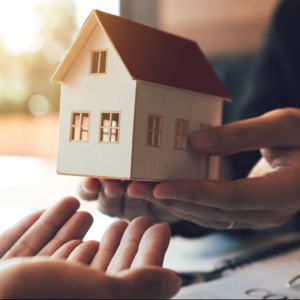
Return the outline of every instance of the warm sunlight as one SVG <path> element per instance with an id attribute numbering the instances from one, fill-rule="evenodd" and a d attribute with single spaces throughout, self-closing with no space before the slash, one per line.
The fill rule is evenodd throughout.
<path id="1" fill-rule="evenodd" d="M 4 45 L 9 52 L 13 55 L 17 55 L 22 53 L 25 49 L 29 48 L 35 33 L 39 28 L 38 21 L 32 9 L 33 2 L 38 2 L 38 0 L 10 0 L 8 1 L 4 0 L 0 0 L 0 34 L 2 37 Z"/>
<path id="2" fill-rule="evenodd" d="M 77 14 L 77 18 L 79 27 L 81 27 L 89 14 L 93 9 L 96 9 L 101 10 L 105 12 L 117 15 L 121 14 L 120 13 L 120 0 L 73 0 L 74 4 L 76 5 L 78 9 Z"/>
<path id="3" fill-rule="evenodd" d="M 33 53 L 40 51 L 44 45 L 43 37 L 38 33 L 43 24 L 43 20 L 38 13 L 38 12 L 33 9 L 34 4 L 52 1 L 59 1 L 57 0 L 0 0 L 0 36 L 7 51 L 12 55 L 19 55 L 24 52 Z M 80 28 L 91 11 L 94 8 L 115 14 L 119 14 L 119 0 L 72 0 L 77 9 L 77 20 L 78 26 Z"/>

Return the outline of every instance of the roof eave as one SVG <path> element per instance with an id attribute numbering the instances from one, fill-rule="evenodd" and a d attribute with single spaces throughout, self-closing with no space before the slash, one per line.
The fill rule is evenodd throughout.
<path id="1" fill-rule="evenodd" d="M 225 97 L 217 95 L 210 94 L 202 92 L 191 90 L 185 89 L 178 87 L 167 85 L 156 83 L 151 82 L 143 80 L 138 79 L 134 77 L 133 76 L 133 80 L 136 80 L 134 81 L 145 83 L 162 87 L 164 87 L 177 90 L 180 91 L 192 93 L 203 95 L 206 95 L 212 97 L 217 98 L 222 101 L 226 101 L 231 102 L 232 100 L 232 98 L 230 97 L 225 96 Z"/>
<path id="2" fill-rule="evenodd" d="M 83 47 L 85 43 L 88 38 L 86 38 L 82 37 L 82 33 L 85 29 L 89 29 L 90 35 L 93 31 L 93 30 L 98 23 L 98 21 L 96 17 L 95 20 L 97 21 L 94 27 L 93 26 L 90 21 L 93 16 L 94 16 L 95 12 L 95 10 L 93 10 L 90 14 L 89 16 L 80 30 L 76 38 L 69 49 L 53 75 L 51 79 L 52 82 L 61 83 L 62 83 L 65 76 L 71 66 Z M 79 50 L 75 51 L 75 48 L 80 48 Z M 92 28 L 88 28 L 89 25 Z M 78 43 L 80 43 L 79 47 Z M 72 55 L 73 53 L 74 51 L 74 55 Z"/>

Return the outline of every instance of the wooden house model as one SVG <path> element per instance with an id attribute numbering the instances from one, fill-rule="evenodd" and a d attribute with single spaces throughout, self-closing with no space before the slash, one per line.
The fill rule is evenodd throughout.
<path id="1" fill-rule="evenodd" d="M 218 158 L 200 155 L 192 149 L 188 142 L 188 138 L 191 133 L 207 127 L 221 125 L 223 100 L 230 100 L 230 96 L 196 43 L 192 41 L 137 23 L 121 17 L 94 10 L 88 18 L 71 47 L 52 78 L 53 82 L 61 83 L 61 100 L 57 170 L 59 174 L 109 178 L 129 180 L 161 181 L 179 179 L 216 179 L 218 175 Z"/>

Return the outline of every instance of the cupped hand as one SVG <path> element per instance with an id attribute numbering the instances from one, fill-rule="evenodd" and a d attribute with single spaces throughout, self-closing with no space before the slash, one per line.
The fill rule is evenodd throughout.
<path id="1" fill-rule="evenodd" d="M 128 188 L 131 184 L 131 182 L 124 182 L 117 180 L 101 180 L 87 177 L 79 188 L 79 193 L 81 198 L 89 201 L 98 200 L 98 206 L 100 211 L 109 216 L 132 220 L 140 216 L 145 216 L 151 218 L 156 223 L 166 223 L 171 224 L 179 221 L 179 218 L 167 210 L 148 201 L 141 192 L 139 197 L 130 197 L 127 192 Z M 147 185 L 153 190 L 157 184 L 155 183 L 148 183 Z"/>
<path id="2" fill-rule="evenodd" d="M 96 298 L 101 299 L 142 298 L 146 299 L 157 298 L 171 298 L 177 293 L 181 285 L 180 280 L 173 272 L 161 268 L 170 239 L 170 229 L 166 224 L 154 225 L 151 219 L 144 217 L 139 217 L 129 225 L 123 221 L 116 222 L 109 227 L 103 237 L 100 244 L 94 241 L 89 241 L 76 246 L 72 240 L 60 248 L 53 254 L 51 259 L 34 261 L 12 259 L 0 264 L 0 298 L 82 298 L 87 299 Z"/>
<path id="3" fill-rule="evenodd" d="M 147 183 L 134 182 L 128 188 L 127 192 L 130 197 L 143 198 L 170 212 L 179 218 L 190 221 L 202 226 L 219 229 L 226 229 L 234 221 L 234 229 L 248 228 L 257 229 L 262 229 L 284 225 L 300 208 L 300 109 L 283 109 L 271 112 L 260 117 L 198 132 L 192 134 L 190 138 L 191 145 L 202 154 L 217 156 L 223 156 L 245 151 L 261 149 L 262 158 L 249 174 L 248 178 L 232 182 L 226 181 L 173 181 L 162 183 L 154 187 Z"/>

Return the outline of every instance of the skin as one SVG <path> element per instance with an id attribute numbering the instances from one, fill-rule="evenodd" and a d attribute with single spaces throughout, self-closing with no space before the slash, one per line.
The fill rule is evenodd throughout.
<path id="1" fill-rule="evenodd" d="M 152 217 L 157 222 L 166 222 L 171 223 L 181 219 L 190 221 L 202 226 L 218 229 L 226 229 L 231 222 L 235 222 L 234 229 L 263 229 L 284 225 L 300 208 L 300 110 L 291 108 L 273 111 L 260 117 L 213 128 L 193 133 L 190 137 L 190 145 L 200 153 L 215 156 L 224 156 L 240 152 L 260 149 L 262 156 L 261 160 L 255 165 L 247 178 L 236 181 L 171 181 L 158 184 L 139 182 L 126 183 L 109 180 L 101 181 L 89 178 L 84 181 L 81 190 L 81 198 L 86 199 L 99 199 L 99 209 L 106 214 L 131 219 L 140 214 Z M 128 202 L 127 198 L 134 199 Z"/>
<path id="2" fill-rule="evenodd" d="M 100 243 L 95 241 L 82 242 L 82 239 L 92 224 L 92 217 L 86 212 L 77 212 L 79 205 L 79 201 L 73 198 L 67 198 L 48 210 L 35 213 L 24 219 L 11 229 L 0 235 L 0 299 L 102 299 L 171 298 L 179 291 L 181 284 L 180 279 L 171 271 L 161 268 L 170 239 L 170 229 L 166 224 L 155 225 L 151 219 L 144 217 L 137 218 L 129 224 L 123 221 L 117 221 L 108 228 Z"/>

